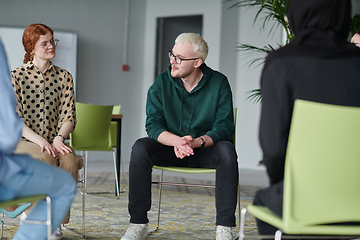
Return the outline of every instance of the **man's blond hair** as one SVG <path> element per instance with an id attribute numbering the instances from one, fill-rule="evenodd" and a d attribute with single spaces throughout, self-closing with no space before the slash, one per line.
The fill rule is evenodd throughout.
<path id="1" fill-rule="evenodd" d="M 208 46 L 206 42 L 199 34 L 193 33 L 182 33 L 175 39 L 175 43 L 181 43 L 189 46 L 193 46 L 194 48 L 194 52 L 199 54 L 199 56 L 197 56 L 203 60 L 204 62 L 207 57 L 208 53 Z"/>

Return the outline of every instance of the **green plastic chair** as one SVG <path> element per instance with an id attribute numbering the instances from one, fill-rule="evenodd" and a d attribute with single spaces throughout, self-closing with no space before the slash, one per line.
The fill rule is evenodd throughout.
<path id="1" fill-rule="evenodd" d="M 348 235 L 360 235 L 360 176 L 359 172 L 360 166 L 359 158 L 360 154 L 360 108 L 317 103 L 301 100 L 296 100 L 291 125 L 285 164 L 283 203 L 283 218 L 279 217 L 266 207 L 250 205 L 242 210 L 240 233 L 240 239 L 244 238 L 244 227 L 246 210 L 257 218 L 274 226 L 279 229 L 275 235 L 275 239 L 281 239 L 282 233 L 293 235 L 327 235 L 341 235 L 345 237 L 354 238 Z M 355 222 L 359 224 L 333 225 L 339 223 L 348 223 Z"/>
<path id="2" fill-rule="evenodd" d="M 70 146 L 76 151 L 81 151 L 81 156 L 83 151 L 85 151 L 85 189 L 86 187 L 87 173 L 88 155 L 88 151 L 110 151 L 113 153 L 114 167 L 116 186 L 117 196 L 119 196 L 118 178 L 116 172 L 116 159 L 115 152 L 112 146 L 111 135 L 111 131 L 110 126 L 113 108 L 113 105 L 105 106 L 89 104 L 82 103 L 76 102 L 76 114 L 77 122 L 75 130 L 70 134 Z M 86 192 L 90 194 L 101 193 L 108 193 L 106 192 Z"/>
<path id="3" fill-rule="evenodd" d="M 49 196 L 45 195 L 35 195 L 33 196 L 19 198 L 7 201 L 0 202 L 0 208 L 8 207 L 12 206 L 21 205 L 25 203 L 34 202 L 38 201 L 39 200 L 45 199 L 47 203 L 47 219 L 46 221 L 32 220 L 27 220 L 29 219 L 22 221 L 24 222 L 32 224 L 39 224 L 46 225 L 47 227 L 47 239 L 50 240 L 51 238 L 52 231 L 51 210 L 51 199 Z M 3 239 L 3 232 L 4 222 L 0 219 L 1 225 L 1 237 L 0 239 Z"/>
<path id="4" fill-rule="evenodd" d="M 154 231 L 158 230 L 160 226 L 160 217 L 161 203 L 161 199 L 162 185 L 184 186 L 191 187 L 213 188 L 215 188 L 215 185 L 207 185 L 193 184 L 179 183 L 167 182 L 163 182 L 163 175 L 164 171 L 168 171 L 172 172 L 193 174 L 210 173 L 216 173 L 215 169 L 200 168 L 178 167 L 167 167 L 154 165 L 152 169 L 156 169 L 161 170 L 160 176 L 160 180 L 158 182 L 154 181 L 153 180 L 152 184 L 158 184 L 159 186 L 159 193 L 158 210 L 157 225 L 155 230 Z M 238 108 L 234 108 L 233 111 L 235 127 L 236 127 L 237 109 Z M 240 215 L 240 187 L 238 190 L 238 201 L 239 217 Z M 232 136 L 233 142 L 235 145 L 235 132 Z"/>

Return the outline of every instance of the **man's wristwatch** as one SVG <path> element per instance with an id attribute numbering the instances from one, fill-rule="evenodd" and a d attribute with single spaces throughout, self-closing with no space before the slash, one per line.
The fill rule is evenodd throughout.
<path id="1" fill-rule="evenodd" d="M 205 139 L 201 137 L 200 138 L 202 142 L 200 144 L 200 148 L 203 148 L 204 147 L 206 143 L 205 144 Z"/>

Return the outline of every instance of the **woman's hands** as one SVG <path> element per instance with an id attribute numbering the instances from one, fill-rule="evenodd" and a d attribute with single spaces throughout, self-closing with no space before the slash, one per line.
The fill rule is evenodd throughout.
<path id="1" fill-rule="evenodd" d="M 65 155 L 72 152 L 72 149 L 63 142 L 65 140 L 60 136 L 56 136 L 53 142 L 53 144 L 51 144 L 44 139 L 43 139 L 38 143 L 42 152 L 46 151 L 55 158 L 58 159 L 59 159 L 59 153 L 62 153 L 60 154 Z"/>
<path id="2" fill-rule="evenodd" d="M 59 159 L 59 153 L 63 154 L 61 155 L 67 155 L 65 154 L 70 153 L 73 151 L 70 147 L 63 143 L 65 139 L 61 136 L 68 136 L 72 130 L 73 128 L 73 123 L 71 122 L 65 122 L 59 131 L 59 135 L 55 137 L 52 144 L 50 143 L 44 138 L 36 133 L 25 124 L 23 125 L 22 134 L 25 138 L 36 144 L 40 146 L 41 153 L 42 152 L 47 151 L 49 155 L 50 153 L 54 158 Z"/>
<path id="3" fill-rule="evenodd" d="M 53 147 L 55 147 L 57 151 L 63 155 L 67 155 L 65 154 L 70 153 L 72 152 L 72 150 L 68 145 L 64 144 L 64 140 L 62 136 L 56 136 L 53 142 Z"/>
<path id="4" fill-rule="evenodd" d="M 64 144 L 64 141 L 67 136 L 73 131 L 74 127 L 73 123 L 71 122 L 65 122 L 62 126 L 56 137 L 54 138 L 52 146 L 56 149 L 58 155 L 59 153 L 65 155 L 72 152 L 74 151 L 68 146 L 69 145 Z"/>
<path id="5" fill-rule="evenodd" d="M 42 152 L 47 151 L 48 153 L 49 154 L 53 156 L 54 158 L 59 159 L 59 154 L 57 149 L 46 140 L 43 137 L 41 140 L 36 143 L 40 146 L 40 151 Z"/>

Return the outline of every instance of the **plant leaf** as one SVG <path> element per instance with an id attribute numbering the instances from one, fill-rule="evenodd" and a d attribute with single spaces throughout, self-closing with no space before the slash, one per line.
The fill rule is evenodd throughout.
<path id="1" fill-rule="evenodd" d="M 250 95 L 246 98 L 246 100 L 253 101 L 255 103 L 260 103 L 262 102 L 262 98 L 261 89 L 256 89 L 252 90 L 245 92 Z"/>

